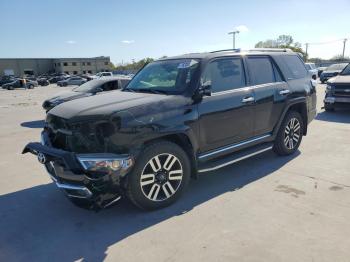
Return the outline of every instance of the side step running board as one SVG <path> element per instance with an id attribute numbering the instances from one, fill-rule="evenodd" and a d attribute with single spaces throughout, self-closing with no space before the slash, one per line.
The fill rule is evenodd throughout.
<path id="1" fill-rule="evenodd" d="M 209 161 L 199 165 L 198 169 L 198 173 L 202 173 L 217 170 L 224 167 L 235 163 L 240 161 L 254 156 L 270 150 L 274 147 L 272 143 L 267 143 L 265 144 L 246 149 L 229 155 L 224 158 L 219 158 L 221 159 Z"/>

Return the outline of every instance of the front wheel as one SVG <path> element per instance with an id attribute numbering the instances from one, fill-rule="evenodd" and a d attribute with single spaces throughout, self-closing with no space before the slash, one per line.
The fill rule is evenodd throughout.
<path id="1" fill-rule="evenodd" d="M 166 141 L 162 141 L 151 144 L 144 149 L 137 160 L 132 172 L 128 175 L 127 194 L 128 198 L 137 206 L 142 209 L 151 210 L 162 208 L 170 205 L 178 199 L 185 189 L 189 181 L 191 171 L 189 158 L 183 149 L 176 144 Z"/>
<path id="2" fill-rule="evenodd" d="M 295 152 L 298 148 L 301 142 L 304 128 L 304 124 L 300 114 L 295 111 L 290 111 L 287 115 L 283 121 L 279 131 L 276 138 L 273 149 L 277 154 L 282 155 L 289 155 Z"/>

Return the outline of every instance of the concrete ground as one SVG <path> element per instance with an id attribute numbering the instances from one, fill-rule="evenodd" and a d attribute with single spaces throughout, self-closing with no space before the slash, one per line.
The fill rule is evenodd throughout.
<path id="1" fill-rule="evenodd" d="M 191 183 L 187 191 L 175 205 L 162 210 L 148 213 L 137 210 L 124 199 L 113 208 L 97 213 L 80 209 L 72 205 L 53 184 L 36 158 L 29 154 L 21 155 L 22 148 L 28 141 L 38 141 L 45 114 L 41 108 L 42 101 L 47 97 L 67 88 L 41 87 L 31 90 L 0 91 L 0 117 L 1 121 L 0 138 L 0 261 L 100 261 L 104 259 L 108 261 L 335 261 L 350 261 L 350 111 L 327 113 L 321 110 L 324 86 L 318 85 L 318 115 L 309 127 L 309 133 L 303 139 L 299 152 L 290 157 L 278 157 L 271 152 L 249 159 L 216 172 L 207 173 Z"/>

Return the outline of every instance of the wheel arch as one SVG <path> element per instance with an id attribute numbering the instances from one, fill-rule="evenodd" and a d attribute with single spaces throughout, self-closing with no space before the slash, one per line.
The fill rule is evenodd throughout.
<path id="1" fill-rule="evenodd" d="M 290 111 L 294 111 L 298 112 L 301 116 L 303 121 L 304 127 L 303 131 L 303 135 L 305 135 L 307 134 L 308 122 L 307 105 L 306 100 L 305 98 L 299 98 L 301 99 L 297 99 L 290 102 L 283 112 L 280 118 L 278 123 L 273 132 L 275 138 L 283 121 L 285 117 Z"/>
<path id="2" fill-rule="evenodd" d="M 143 145 L 143 147 L 156 142 L 159 141 L 168 141 L 176 144 L 182 148 L 184 150 L 188 157 L 190 161 L 191 167 L 191 177 L 193 178 L 197 178 L 197 168 L 196 153 L 195 155 L 196 149 L 196 143 L 191 140 L 190 136 L 185 133 L 171 133 L 173 134 L 168 134 L 146 141 Z"/>

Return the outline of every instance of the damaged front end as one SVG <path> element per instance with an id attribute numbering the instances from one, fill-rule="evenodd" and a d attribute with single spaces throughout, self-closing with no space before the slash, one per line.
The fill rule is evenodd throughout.
<path id="1" fill-rule="evenodd" d="M 64 119 L 53 116 L 48 116 L 47 123 L 45 128 L 41 135 L 41 143 L 36 142 L 27 144 L 22 152 L 23 154 L 28 152 L 37 155 L 39 162 L 43 164 L 52 179 L 55 183 L 66 195 L 74 203 L 81 207 L 96 210 L 105 208 L 115 203 L 122 195 L 122 187 L 123 179 L 133 166 L 134 160 L 131 155 L 123 153 L 107 153 L 110 152 L 119 152 L 114 148 L 107 148 L 114 145 L 105 141 L 111 136 L 113 130 L 108 130 L 107 123 L 102 123 L 93 129 L 87 124 L 79 124 L 79 133 L 76 125 L 68 126 Z M 102 128 L 99 131 L 95 129 Z M 100 135 L 99 132 L 105 132 Z"/>

